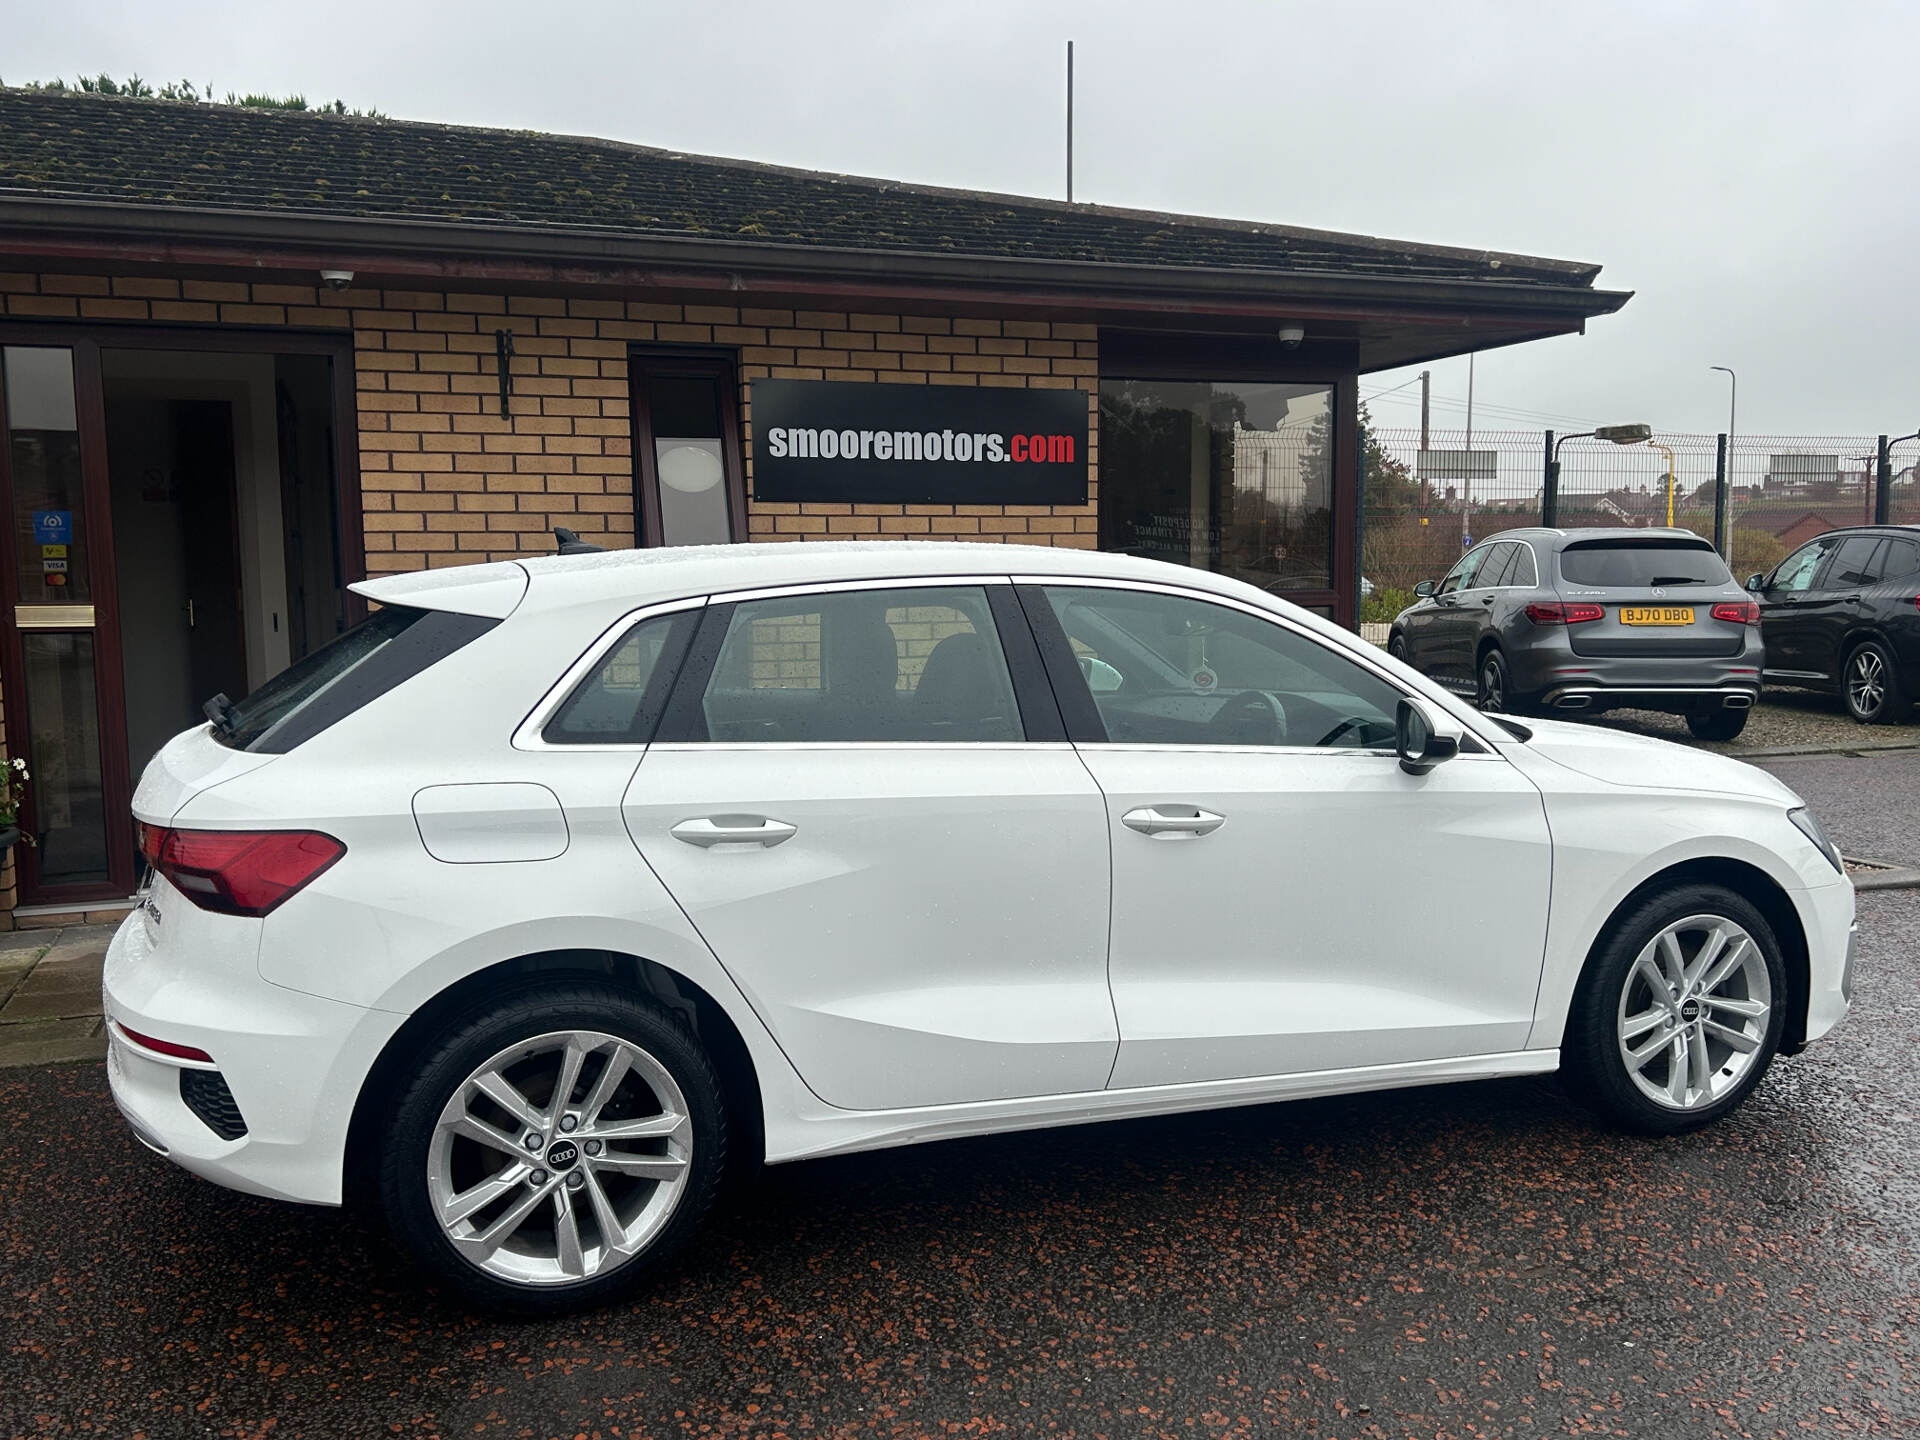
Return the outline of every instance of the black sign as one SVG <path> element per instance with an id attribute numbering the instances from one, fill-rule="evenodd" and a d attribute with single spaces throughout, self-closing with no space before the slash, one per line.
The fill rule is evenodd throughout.
<path id="1" fill-rule="evenodd" d="M 782 502 L 1083 505 L 1087 498 L 1088 400 L 1083 391 L 801 381 L 762 379 L 751 382 L 755 499 Z"/>

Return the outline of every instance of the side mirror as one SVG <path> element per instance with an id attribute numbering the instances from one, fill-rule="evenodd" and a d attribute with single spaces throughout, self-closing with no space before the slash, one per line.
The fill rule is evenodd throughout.
<path id="1" fill-rule="evenodd" d="M 1112 693 L 1119 690 L 1124 683 L 1124 676 L 1116 667 L 1095 657 L 1079 657 L 1078 664 L 1090 691 L 1096 694 Z"/>
<path id="2" fill-rule="evenodd" d="M 1396 716 L 1396 744 L 1400 767 L 1409 775 L 1424 775 L 1439 764 L 1454 757 L 1459 751 L 1464 729 L 1449 718 L 1440 715 L 1422 701 L 1404 698 L 1399 703 Z"/>
<path id="3" fill-rule="evenodd" d="M 1435 593 L 1437 587 L 1435 582 L 1431 580 L 1423 580 L 1415 585 L 1413 592 L 1415 596 L 1422 599 L 1429 598 Z"/>
<path id="4" fill-rule="evenodd" d="M 1745 578 L 1744 588 L 1751 592 L 1758 592 L 1763 590 L 1765 581 L 1761 573 L 1756 572 Z"/>

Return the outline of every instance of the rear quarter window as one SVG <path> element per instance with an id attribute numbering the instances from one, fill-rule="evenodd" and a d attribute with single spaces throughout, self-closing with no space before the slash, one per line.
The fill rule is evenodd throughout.
<path id="1" fill-rule="evenodd" d="M 1729 585 L 1732 578 L 1724 562 L 1710 546 L 1668 541 L 1610 541 L 1571 544 L 1560 553 L 1560 576 L 1570 584 L 1598 588 L 1638 588 L 1671 585 Z"/>
<path id="2" fill-rule="evenodd" d="M 240 702 L 228 706 L 213 726 L 214 739 L 231 748 L 255 753 L 284 754 L 468 644 L 500 623 L 495 619 L 399 606 L 387 606 L 271 679 Z"/>

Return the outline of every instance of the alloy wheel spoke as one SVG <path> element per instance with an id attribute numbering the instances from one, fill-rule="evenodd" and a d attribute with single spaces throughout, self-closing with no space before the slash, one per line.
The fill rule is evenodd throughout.
<path id="1" fill-rule="evenodd" d="M 572 1195 L 563 1184 L 553 1191 L 555 1210 L 555 1231 L 558 1263 L 562 1272 L 570 1276 L 583 1277 L 587 1274 L 587 1264 L 580 1236 L 578 1220 Z"/>
<path id="2" fill-rule="evenodd" d="M 613 1172 L 641 1179 L 668 1181 L 679 1179 L 686 1169 L 686 1161 L 672 1156 L 645 1156 L 608 1152 L 596 1157 L 590 1157 L 586 1162 L 590 1169 Z"/>
<path id="3" fill-rule="evenodd" d="M 1626 1059 L 1630 1070 L 1636 1073 L 1643 1069 L 1652 1059 L 1671 1045 L 1671 1033 L 1663 1030 L 1645 1043 L 1626 1052 Z"/>
<path id="4" fill-rule="evenodd" d="M 1769 1007 L 1767 1003 L 1759 1000 L 1717 996 L 1710 994 L 1702 997 L 1702 1003 L 1711 1010 L 1721 1011 L 1747 1019 L 1761 1019 L 1768 1013 Z"/>
<path id="5" fill-rule="evenodd" d="M 534 1130 L 545 1129 L 544 1118 L 518 1088 L 497 1070 L 490 1069 L 474 1077 L 469 1083 L 488 1099 L 512 1116 L 523 1127 Z"/>
<path id="6" fill-rule="evenodd" d="M 1664 985 L 1674 989 L 1684 989 L 1686 964 L 1679 945 L 1678 937 L 1670 930 L 1659 936 L 1658 948 L 1664 968 Z"/>
<path id="7" fill-rule="evenodd" d="M 1727 954 L 1702 978 L 1699 989 L 1710 994 L 1727 981 L 1732 974 L 1746 963 L 1753 942 L 1747 937 L 1743 936 L 1732 944 Z"/>
<path id="8" fill-rule="evenodd" d="M 452 1121 L 449 1128 L 453 1134 L 469 1139 L 510 1156 L 517 1162 L 523 1158 L 525 1153 L 515 1137 L 507 1135 L 469 1114 L 462 1114 Z"/>
<path id="9" fill-rule="evenodd" d="M 631 1068 L 628 1056 L 624 1048 L 619 1048 L 610 1053 L 602 1070 L 580 1107 L 581 1134 L 588 1133 L 599 1115 Z"/>
<path id="10" fill-rule="evenodd" d="M 588 1050 L 576 1036 L 568 1040 L 564 1050 L 559 1074 L 548 1106 L 547 1127 L 556 1126 L 562 1114 L 566 1112 L 571 1093 L 576 1084 Z"/>
<path id="11" fill-rule="evenodd" d="M 1682 990 L 1692 989 L 1718 958 L 1723 954 L 1728 944 L 1727 926 L 1717 924 L 1697 951 L 1693 962 L 1684 968 Z"/>
<path id="12" fill-rule="evenodd" d="M 1669 1011 L 1663 1007 L 1656 1007 L 1625 1018 L 1621 1023 L 1621 1035 L 1624 1040 L 1633 1041 L 1669 1020 Z"/>
<path id="13" fill-rule="evenodd" d="M 521 1185 L 530 1171 L 524 1163 L 517 1163 L 506 1167 L 492 1176 L 450 1197 L 440 1205 L 441 1222 L 448 1227 L 458 1224 Z"/>
<path id="14" fill-rule="evenodd" d="M 455 1238 L 457 1243 L 486 1257 L 491 1256 L 527 1219 L 534 1211 L 547 1202 L 549 1195 L 545 1187 L 537 1189 L 530 1188 L 522 1199 L 518 1200 L 483 1230 L 471 1237 Z"/>
<path id="15" fill-rule="evenodd" d="M 1688 1047 L 1689 1065 L 1689 1085 L 1691 1090 L 1702 1102 L 1710 1097 L 1712 1066 L 1704 1035 L 1697 1032 L 1690 1038 Z"/>
<path id="16" fill-rule="evenodd" d="M 664 1138 L 684 1143 L 688 1135 L 691 1120 L 685 1115 L 668 1113 L 639 1119 L 612 1121 L 589 1128 L 583 1127 L 579 1133 L 581 1137 L 604 1140 L 609 1142 Z"/>
<path id="17" fill-rule="evenodd" d="M 1748 1054 L 1758 1051 L 1761 1041 L 1743 1031 L 1730 1027 L 1714 1020 L 1709 1019 L 1702 1022 L 1703 1032 L 1721 1040 L 1739 1053 Z"/>
<path id="18" fill-rule="evenodd" d="M 584 1189 L 595 1217 L 602 1239 L 604 1250 L 625 1250 L 624 1237 L 625 1227 L 621 1222 L 596 1173 L 590 1166 L 582 1170 L 585 1177 Z"/>
<path id="19" fill-rule="evenodd" d="M 1687 1089 L 1690 1069 L 1690 1045 L 1687 1031 L 1683 1029 L 1674 1032 L 1669 1042 L 1670 1052 L 1667 1092 L 1668 1099 L 1677 1107 L 1685 1107 L 1687 1099 Z"/>

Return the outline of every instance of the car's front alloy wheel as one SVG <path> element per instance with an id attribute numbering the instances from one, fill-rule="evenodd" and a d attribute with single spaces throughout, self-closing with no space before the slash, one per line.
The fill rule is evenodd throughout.
<path id="1" fill-rule="evenodd" d="M 712 1068 L 682 1026 L 647 1003 L 620 991 L 570 987 L 513 1000 L 466 1023 L 436 1047 L 397 1107 L 382 1168 L 382 1194 L 397 1235 L 417 1257 L 460 1290 L 489 1303 L 525 1311 L 558 1311 L 608 1298 L 653 1266 L 697 1224 L 710 1202 L 725 1147 L 724 1110 Z"/>
<path id="2" fill-rule="evenodd" d="M 1787 987 L 1779 946 L 1763 915 L 1744 898 L 1718 886 L 1688 885 L 1644 896 L 1616 922 L 1583 973 L 1569 1016 L 1562 1057 L 1569 1079 L 1587 1101 L 1626 1128 L 1654 1135 L 1695 1130 L 1734 1109 L 1762 1078 L 1780 1044 Z"/>

